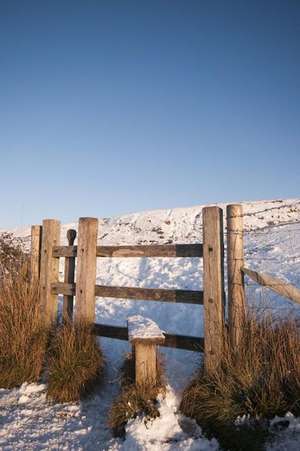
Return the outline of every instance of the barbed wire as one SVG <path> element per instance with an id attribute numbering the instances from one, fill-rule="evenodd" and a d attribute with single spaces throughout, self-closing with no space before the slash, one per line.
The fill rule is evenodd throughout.
<path id="1" fill-rule="evenodd" d="M 253 256 L 245 255 L 245 259 L 248 260 L 264 261 L 263 260 L 270 262 L 271 261 L 281 263 L 283 263 L 287 261 L 300 259 L 300 256 L 289 256 L 281 257 L 275 258 L 277 257 L 256 256 Z"/>
<path id="2" fill-rule="evenodd" d="M 259 235 L 266 236 L 266 234 L 277 234 L 281 231 L 278 229 L 274 230 L 274 226 L 270 226 L 270 227 L 261 228 L 257 229 L 244 229 L 243 231 L 237 230 L 232 230 L 231 228 L 230 233 L 233 235 L 241 236 L 254 235 Z M 300 232 L 300 223 L 297 222 L 292 224 L 290 223 L 281 225 L 284 226 L 289 227 L 289 231 L 293 233 L 294 234 L 299 234 Z M 226 230 L 225 233 L 228 233 L 228 230 Z"/>

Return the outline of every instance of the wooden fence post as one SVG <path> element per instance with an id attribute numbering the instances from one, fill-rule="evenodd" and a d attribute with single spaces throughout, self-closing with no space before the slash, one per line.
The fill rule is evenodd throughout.
<path id="1" fill-rule="evenodd" d="M 31 283 L 34 285 L 38 283 L 40 275 L 41 252 L 42 236 L 42 225 L 33 225 L 31 228 L 31 252 L 30 267 Z"/>
<path id="2" fill-rule="evenodd" d="M 223 212 L 221 208 L 217 207 L 205 207 L 203 210 L 203 275 L 204 319 L 204 365 L 206 371 L 213 371 L 219 363 L 222 355 L 224 343 L 224 255 L 223 232 Z"/>
<path id="3" fill-rule="evenodd" d="M 59 258 L 53 257 L 52 254 L 52 247 L 59 245 L 60 239 L 60 222 L 52 219 L 47 219 L 43 221 L 42 240 L 40 276 L 40 300 L 42 315 L 46 325 L 50 325 L 56 320 L 57 310 L 57 295 L 51 293 L 51 284 L 57 282 L 59 277 Z"/>
<path id="4" fill-rule="evenodd" d="M 245 321 L 245 301 L 244 276 L 242 269 L 244 265 L 243 223 L 243 210 L 241 205 L 227 205 L 227 257 L 228 279 L 228 309 L 229 331 L 229 335 L 232 345 L 235 346 L 239 345 L 244 319 Z"/>
<path id="5" fill-rule="evenodd" d="M 134 346 L 135 370 L 135 382 L 137 386 L 156 385 L 157 381 L 157 345 L 154 343 L 147 343 L 147 340 L 144 344 L 143 340 L 141 340 L 136 342 Z"/>
<path id="6" fill-rule="evenodd" d="M 158 357 L 157 353 L 158 349 L 158 345 L 165 343 L 165 336 L 156 323 L 151 319 L 143 317 L 140 315 L 136 315 L 128 318 L 128 338 L 132 346 L 132 350 L 135 361 L 135 382 L 137 386 L 152 386 L 158 384 Z"/>
<path id="7" fill-rule="evenodd" d="M 75 319 L 80 321 L 95 322 L 95 294 L 96 272 L 96 252 L 98 228 L 98 220 L 95 218 L 80 218 L 78 228 L 77 262 L 76 279 L 76 300 Z"/>
<path id="8" fill-rule="evenodd" d="M 64 283 L 74 283 L 75 265 L 75 257 L 65 257 L 64 274 Z M 72 320 L 73 316 L 73 302 L 74 300 L 73 295 L 64 295 L 63 300 L 63 320 L 65 321 Z M 71 246 L 73 245 L 77 235 L 76 230 L 70 228 L 67 232 L 68 245 Z"/>

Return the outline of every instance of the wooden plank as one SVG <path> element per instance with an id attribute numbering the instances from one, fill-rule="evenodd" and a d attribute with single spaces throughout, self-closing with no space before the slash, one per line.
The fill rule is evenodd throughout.
<path id="1" fill-rule="evenodd" d="M 204 350 L 204 338 L 202 337 L 197 337 L 181 335 L 165 333 L 165 342 L 163 346 L 175 348 L 197 352 L 203 352 Z"/>
<path id="2" fill-rule="evenodd" d="M 96 285 L 96 295 L 100 297 L 109 297 L 131 299 L 160 301 L 165 302 L 180 303 L 199 304 L 203 304 L 203 292 L 201 291 L 180 290 L 168 289 L 157 289 L 130 287 L 116 287 L 104 286 Z"/>
<path id="3" fill-rule="evenodd" d="M 50 326 L 56 320 L 57 312 L 57 297 L 51 290 L 51 285 L 57 282 L 59 277 L 59 259 L 52 256 L 52 250 L 53 246 L 58 245 L 60 238 L 60 222 L 52 219 L 47 219 L 43 221 L 42 240 L 40 276 L 40 301 L 42 316 L 46 326 Z"/>
<path id="4" fill-rule="evenodd" d="M 76 299 L 75 320 L 82 321 L 94 322 L 95 318 L 95 292 L 96 270 L 96 250 L 98 227 L 98 220 L 95 218 L 80 218 L 78 228 L 78 252 L 77 259 L 76 282 Z"/>
<path id="5" fill-rule="evenodd" d="M 31 281 L 34 285 L 38 283 L 40 275 L 41 252 L 42 238 L 42 226 L 40 225 L 33 225 L 31 228 L 31 259 L 30 261 Z"/>
<path id="6" fill-rule="evenodd" d="M 65 257 L 64 274 L 64 282 L 74 284 L 75 266 L 75 257 Z M 64 295 L 63 300 L 63 318 L 65 321 L 72 320 L 73 316 L 73 309 L 74 299 L 73 294 L 69 295 Z M 70 228 L 67 232 L 67 239 L 70 247 L 73 245 L 77 235 L 76 230 Z"/>
<path id="7" fill-rule="evenodd" d="M 167 258 L 176 257 L 203 257 L 203 248 L 202 244 L 178 244 L 176 245 L 148 245 L 126 246 L 97 246 L 97 250 L 96 253 L 97 257 L 169 257 Z M 53 248 L 53 256 L 58 257 L 77 257 L 77 246 L 58 246 Z"/>
<path id="8" fill-rule="evenodd" d="M 53 257 L 77 257 L 77 246 L 55 246 L 53 249 Z"/>
<path id="9" fill-rule="evenodd" d="M 300 289 L 293 285 L 273 276 L 269 275 L 265 273 L 258 272 L 244 267 L 242 271 L 255 282 L 261 285 L 269 288 L 278 294 L 291 300 L 299 304 L 300 304 Z"/>
<path id="10" fill-rule="evenodd" d="M 165 341 L 162 346 L 198 352 L 203 352 L 204 346 L 204 337 L 197 337 L 165 333 Z M 95 334 L 104 337 L 122 340 L 128 340 L 128 331 L 127 327 L 114 326 L 108 325 L 99 324 L 95 323 L 94 326 L 94 330 Z"/>
<path id="11" fill-rule="evenodd" d="M 217 207 L 205 207 L 203 210 L 203 277 L 204 299 L 204 336 L 205 344 L 204 363 L 206 371 L 213 371 L 220 362 L 223 350 L 224 340 L 224 277 L 224 255 L 223 232 L 223 212 L 221 208 Z"/>
<path id="12" fill-rule="evenodd" d="M 75 296 L 76 290 L 76 285 L 75 283 L 55 282 L 56 283 L 52 283 L 51 290 L 52 294 L 56 294 L 57 295 L 61 294 L 65 296 Z"/>
<path id="13" fill-rule="evenodd" d="M 176 245 L 143 245 L 121 246 L 99 246 L 97 249 L 97 256 L 100 257 L 202 257 L 202 244 L 178 244 Z"/>
<path id="14" fill-rule="evenodd" d="M 127 327 L 114 326 L 110 325 L 99 324 L 95 323 L 94 326 L 94 332 L 96 335 L 103 336 L 103 337 L 116 339 L 128 341 L 128 331 Z"/>
<path id="15" fill-rule="evenodd" d="M 101 297 L 124 298 L 124 299 L 158 301 L 162 302 L 181 303 L 194 304 L 203 305 L 203 291 L 199 291 L 181 290 L 140 288 L 132 287 L 116 287 L 95 285 L 95 296 Z M 52 292 L 55 294 L 74 295 L 76 291 L 76 284 L 60 283 L 61 282 L 52 284 Z"/>
<path id="16" fill-rule="evenodd" d="M 69 257 L 67 258 L 73 257 L 77 257 L 77 245 L 74 245 L 70 246 L 55 246 L 53 249 L 53 256 L 56 257 Z"/>
<path id="17" fill-rule="evenodd" d="M 235 348 L 239 343 L 241 338 L 242 330 L 246 315 L 245 302 L 244 273 L 241 270 L 244 265 L 244 254 L 243 231 L 243 210 L 241 205 L 227 205 L 227 262 L 228 284 L 228 309 L 229 331 L 229 336 L 232 344 Z"/>

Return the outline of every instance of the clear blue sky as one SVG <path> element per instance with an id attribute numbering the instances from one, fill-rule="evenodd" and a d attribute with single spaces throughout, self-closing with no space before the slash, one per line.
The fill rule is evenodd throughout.
<path id="1" fill-rule="evenodd" d="M 118 0 L 38 0 L 0 0 L 0 228 L 40 222 L 42 218 L 53 217 L 66 222 L 81 216 L 107 216 L 148 209 L 187 206 L 211 202 L 293 197 L 300 196 L 300 0 L 215 1 L 211 0 Z"/>

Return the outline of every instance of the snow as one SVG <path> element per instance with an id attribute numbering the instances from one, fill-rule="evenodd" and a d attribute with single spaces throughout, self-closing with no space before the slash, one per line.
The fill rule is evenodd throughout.
<path id="1" fill-rule="evenodd" d="M 165 337 L 164 337 L 163 333 L 156 323 L 152 320 L 148 318 L 144 317 L 140 315 L 136 315 L 128 317 L 128 332 L 129 342 L 134 342 L 138 340 L 150 340 L 154 342 L 163 342 Z"/>
<path id="2" fill-rule="evenodd" d="M 278 425 L 283 422 L 288 424 L 287 428 L 282 432 L 275 442 L 267 447 L 267 451 L 285 451 L 283 450 L 292 451 L 299 451 L 300 433 L 300 422 L 299 418 L 296 418 L 288 411 L 284 417 L 275 417 L 271 422 L 271 427 Z"/>
<path id="3" fill-rule="evenodd" d="M 215 449 L 216 444 L 202 437 L 200 428 L 185 427 L 189 420 L 183 420 L 176 411 L 178 400 L 183 389 L 190 380 L 200 363 L 202 354 L 160 347 L 170 387 L 166 400 L 160 400 L 161 417 L 146 425 L 140 418 L 128 423 L 126 441 L 114 440 L 107 425 L 107 417 L 112 400 L 119 391 L 119 369 L 123 362 L 124 356 L 130 349 L 129 343 L 116 340 L 101 338 L 101 345 L 106 359 L 105 380 L 103 384 L 92 397 L 78 404 L 52 405 L 46 398 L 44 384 L 25 384 L 14 390 L 0 390 L 0 449 L 9 450 L 64 449 L 68 450 L 121 449 Z M 275 275 L 300 287 L 300 199 L 244 203 L 245 225 L 245 254 L 247 267 Z M 169 210 L 158 210 L 99 220 L 98 244 L 109 245 L 198 243 L 202 241 L 202 206 Z M 202 261 L 198 258 L 99 258 L 97 265 L 97 283 L 102 285 L 133 286 L 148 288 L 171 288 L 197 290 L 202 288 Z M 155 322 L 163 332 L 197 336 L 203 335 L 203 325 L 202 306 L 105 298 L 96 298 L 96 315 L 98 323 L 125 326 L 129 316 L 141 315 Z M 246 278 L 248 302 L 264 309 L 269 309 L 277 315 L 293 315 L 300 318 L 300 306 L 256 285 Z M 280 433 L 280 439 L 268 450 L 300 449 L 299 419 L 294 419 L 286 430 Z M 29 245 L 30 239 L 30 227 L 13 231 Z M 62 243 L 66 244 L 66 231 L 71 227 L 77 229 L 77 223 L 62 226 Z M 63 262 L 61 258 L 61 279 L 63 276 Z M 218 204 L 225 210 L 225 204 Z"/>
<path id="4" fill-rule="evenodd" d="M 129 421 L 126 428 L 126 439 L 123 443 L 119 440 L 115 440 L 111 442 L 109 449 L 113 450 L 132 451 L 147 450 L 151 451 L 184 449 L 204 451 L 213 451 L 219 449 L 218 443 L 215 439 L 209 440 L 202 436 L 201 428 L 193 421 L 178 414 L 178 399 L 171 387 L 167 387 L 167 392 L 165 398 L 159 397 L 159 409 L 160 416 L 151 421 L 144 418 L 139 418 Z M 184 431 L 189 429 L 189 433 Z"/>

